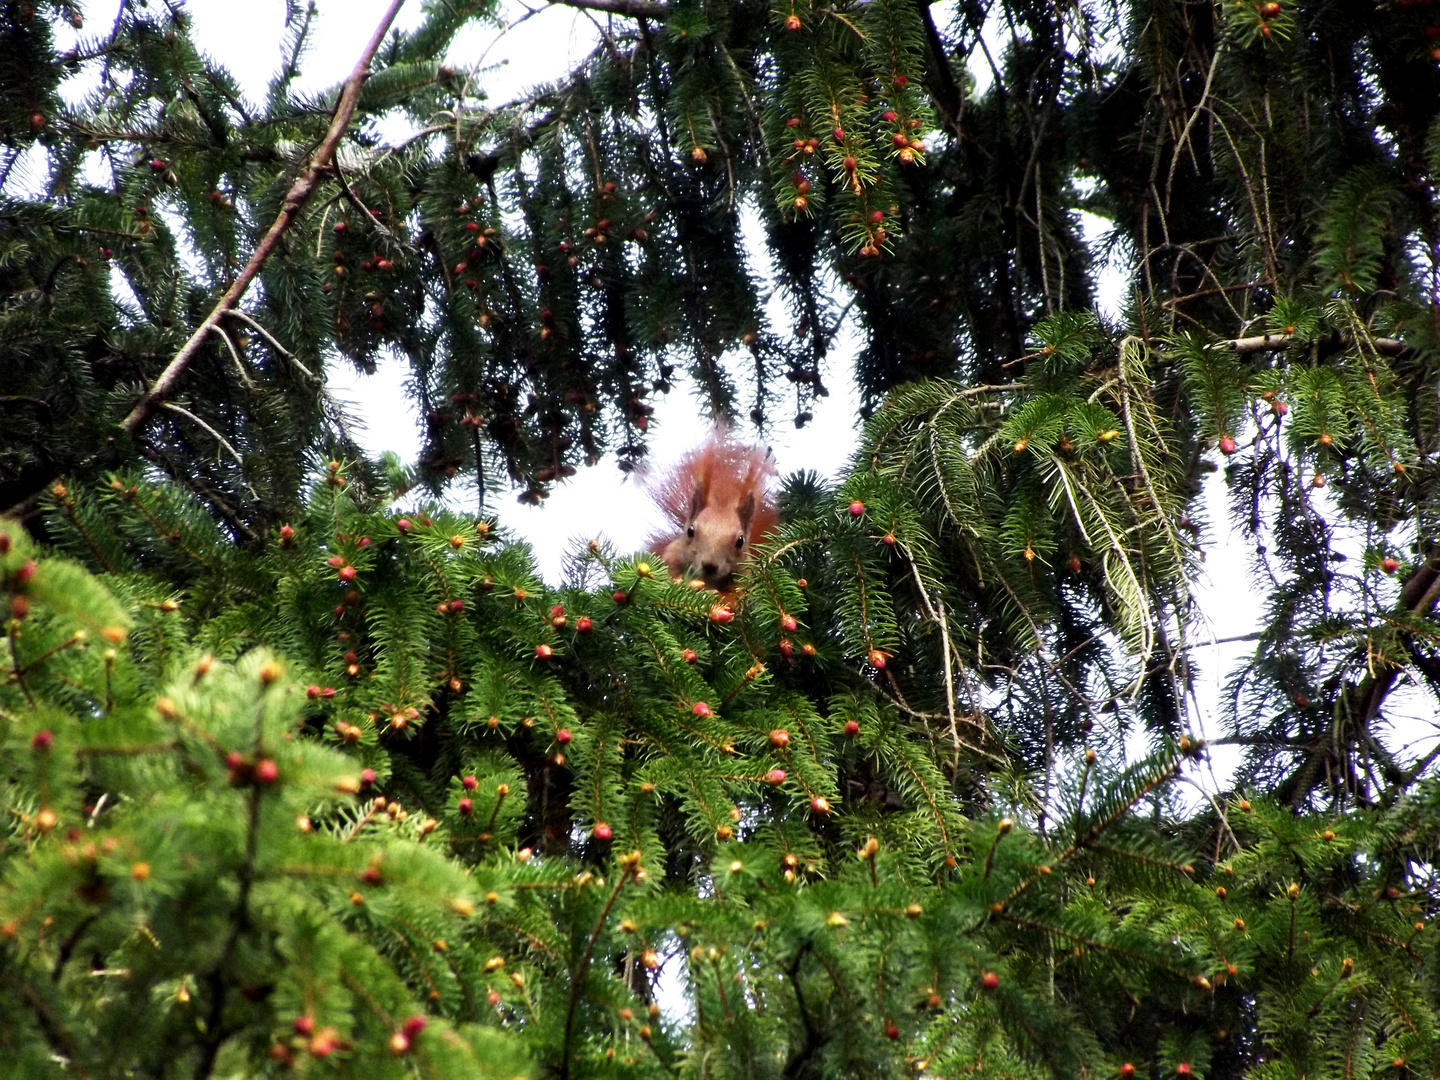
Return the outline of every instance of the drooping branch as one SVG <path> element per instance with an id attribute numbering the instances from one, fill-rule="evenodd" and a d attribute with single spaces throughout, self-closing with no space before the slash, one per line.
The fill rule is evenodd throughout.
<path id="1" fill-rule="evenodd" d="M 260 323 L 243 310 L 237 308 L 228 313 L 250 326 L 279 354 L 295 366 L 303 376 L 315 382 L 316 377 L 295 355 L 288 350 Z"/>
<path id="2" fill-rule="evenodd" d="M 328 172 L 337 147 L 353 116 L 372 61 L 405 0 L 392 1 L 343 87 L 329 128 L 307 165 L 292 185 L 275 220 L 243 269 L 209 314 L 125 418 L 121 425 L 132 436 L 160 404 L 172 393 L 187 369 L 199 353 L 206 338 L 228 313 L 236 307 L 251 283 Z"/>
<path id="3" fill-rule="evenodd" d="M 237 464 L 243 469 L 244 465 L 243 457 L 228 440 L 213 427 L 202 419 L 183 407 L 169 402 L 161 402 L 160 407 L 190 420 L 213 437 L 222 448 L 228 451 Z"/>
<path id="4" fill-rule="evenodd" d="M 948 57 L 944 41 L 939 32 L 931 12 L 929 0 L 919 0 L 918 6 L 935 74 L 935 97 L 945 115 L 946 124 L 957 136 L 961 134 L 960 119 L 963 108 L 963 95 Z"/>

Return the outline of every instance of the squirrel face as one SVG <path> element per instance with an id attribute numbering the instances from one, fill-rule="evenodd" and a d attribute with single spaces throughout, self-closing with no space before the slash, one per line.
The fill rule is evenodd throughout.
<path id="1" fill-rule="evenodd" d="M 661 556 L 674 569 L 686 569 L 702 579 L 706 586 L 724 592 L 732 587 L 734 574 L 744 555 L 751 524 L 756 510 L 756 499 L 753 492 L 749 493 L 737 504 L 705 503 L 701 492 L 697 489 L 692 497 L 689 519 L 684 533 L 670 542 Z"/>
<path id="2" fill-rule="evenodd" d="M 651 550 L 661 556 L 673 578 L 691 577 L 720 592 L 731 593 L 736 575 L 754 547 L 779 521 L 770 487 L 776 472 L 772 454 L 762 447 L 742 442 L 723 424 L 717 424 L 706 440 L 683 456 L 672 468 L 661 474 L 648 476 L 645 485 L 668 521 L 664 532 L 652 538 Z"/>

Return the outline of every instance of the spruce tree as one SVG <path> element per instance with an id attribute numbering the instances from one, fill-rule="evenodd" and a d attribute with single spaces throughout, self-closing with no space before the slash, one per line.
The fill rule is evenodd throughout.
<path id="1" fill-rule="evenodd" d="M 313 98 L 294 91 L 314 12 L 292 10 L 282 69 L 259 106 L 195 43 L 183 8 L 126 0 L 116 21 L 92 30 L 74 3 L 5 3 L 1 76 L 0 504 L 0 591 L 9 610 L 0 669 L 0 1064 L 16 1075 L 513 1075 L 1398 1077 L 1439 1072 L 1434 979 L 1436 744 L 1396 725 L 1440 694 L 1434 501 L 1439 31 L 1429 4 L 1016 5 L 837 4 L 569 0 L 604 20 L 600 44 L 567 78 L 498 109 L 476 98 L 454 36 L 492 7 L 435 2 L 413 33 L 389 33 L 392 6 L 346 84 Z M 606 451 L 639 461 L 655 395 L 694 386 L 717 413 L 807 423 L 841 322 L 852 318 L 865 339 L 854 366 L 867 420 L 845 479 L 787 478 L 781 525 L 727 597 L 670 581 L 658 559 L 593 545 L 577 551 L 563 586 L 544 582 L 495 509 L 499 486 L 535 501 Z M 1211 535 L 1198 493 L 1221 466 L 1265 618 L 1253 652 L 1234 672 L 1225 740 L 1248 753 L 1232 790 L 1213 790 L 1192 701 L 1202 625 L 1192 591 Z M 328 359 L 370 367 L 384 351 L 410 364 L 427 442 L 413 470 L 367 461 L 324 394 Z M 1102 216 L 1130 273 L 1124 312 L 1092 311 L 1100 247 L 1081 230 L 1081 210 Z M 373 122 L 398 112 L 417 134 L 387 146 Z M 747 215 L 764 227 L 766 259 L 743 250 Z M 95 87 L 73 108 L 58 93 L 68 76 Z M 46 166 L 45 191 L 22 191 L 20 168 Z M 418 488 L 428 503 L 402 515 L 394 499 Z"/>

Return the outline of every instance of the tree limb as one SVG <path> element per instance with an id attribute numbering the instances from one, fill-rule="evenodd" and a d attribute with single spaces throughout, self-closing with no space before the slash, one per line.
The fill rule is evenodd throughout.
<path id="1" fill-rule="evenodd" d="M 566 6 L 584 10 L 599 11 L 635 18 L 645 18 L 663 21 L 667 19 L 670 13 L 669 5 L 651 0 L 549 0 L 549 6 Z"/>
<path id="2" fill-rule="evenodd" d="M 48 1004 L 27 981 L 21 978 L 19 982 L 19 991 L 32 1007 L 42 1033 L 65 1068 L 74 1070 L 75 1074 L 85 1080 L 89 1080 L 91 1073 L 76 1062 L 76 1052 L 72 1042 Z"/>
<path id="3" fill-rule="evenodd" d="M 1388 662 L 1378 666 L 1350 691 L 1353 708 L 1353 726 L 1343 725 L 1340 732 L 1352 732 L 1353 745 L 1368 749 L 1379 762 L 1380 770 L 1391 789 L 1383 796 L 1388 803 L 1420 774 L 1402 769 L 1374 738 L 1370 727 L 1399 681 L 1404 663 Z M 1282 800 L 1297 808 L 1321 780 L 1325 759 L 1334 756 L 1339 733 L 1328 732 L 1311 741 L 1302 762 L 1276 791 Z M 1440 596 L 1440 551 L 1427 558 L 1403 584 L 1396 610 L 1424 619 L 1430 617 Z M 1405 633 L 1399 643 L 1408 663 L 1417 664 L 1420 654 L 1412 637 Z"/>
<path id="4" fill-rule="evenodd" d="M 211 996 L 204 1025 L 205 1037 L 194 1073 L 194 1080 L 210 1080 L 220 1048 L 230 1033 L 223 1024 L 226 993 L 226 972 L 241 937 L 250 926 L 249 899 L 254 878 L 262 793 L 260 787 L 251 788 L 249 799 L 249 815 L 244 860 L 237 869 L 239 889 L 229 934 L 218 960 L 205 980 Z M 392 14 L 404 0 L 398 0 L 392 9 Z"/>
<path id="5" fill-rule="evenodd" d="M 1265 334 L 1255 336 L 1233 339 L 1220 344 L 1234 353 L 1245 354 L 1269 351 L 1275 351 L 1287 348 L 1293 343 L 1294 338 L 1293 334 Z M 1406 344 L 1394 338 L 1372 338 L 1369 342 L 1376 352 L 1387 355 L 1395 355 L 1405 351 Z M 1344 343 L 1351 343 L 1342 338 Z"/>
<path id="6" fill-rule="evenodd" d="M 963 109 L 963 95 L 946 51 L 944 42 L 934 21 L 928 0 L 919 0 L 918 7 L 925 33 L 927 44 L 932 54 L 936 83 L 934 96 L 944 113 L 947 125 L 958 137 L 961 133 L 960 119 Z"/>
<path id="7" fill-rule="evenodd" d="M 635 852 L 636 861 L 626 866 L 602 909 L 572 978 L 564 1029 L 563 1056 L 559 1072 L 562 1078 L 570 1076 L 569 1068 L 574 1019 L 578 1003 L 582 994 L 583 984 L 596 944 L 611 910 L 625 885 L 632 879 L 638 866 L 639 853 Z"/>
<path id="8" fill-rule="evenodd" d="M 257 392 L 258 388 L 247 372 L 243 361 L 235 345 L 231 340 L 229 336 L 217 323 L 209 328 L 215 333 L 225 345 L 235 365 L 237 372 L 245 386 L 252 392 Z"/>
<path id="9" fill-rule="evenodd" d="M 338 145 L 352 118 L 372 60 L 405 0 L 392 0 L 351 74 L 344 84 L 329 128 L 310 160 L 285 197 L 280 213 L 244 268 L 210 313 L 120 425 L 127 433 L 133 435 L 166 397 L 173 392 L 183 374 L 199 352 L 208 334 L 235 307 L 328 171 Z"/>

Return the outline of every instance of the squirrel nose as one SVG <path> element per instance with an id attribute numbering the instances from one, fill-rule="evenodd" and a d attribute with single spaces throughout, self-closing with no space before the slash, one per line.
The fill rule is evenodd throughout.
<path id="1" fill-rule="evenodd" d="M 702 577 L 708 579 L 712 579 L 717 576 L 718 568 L 715 563 L 708 562 L 704 562 L 701 566 Z"/>

